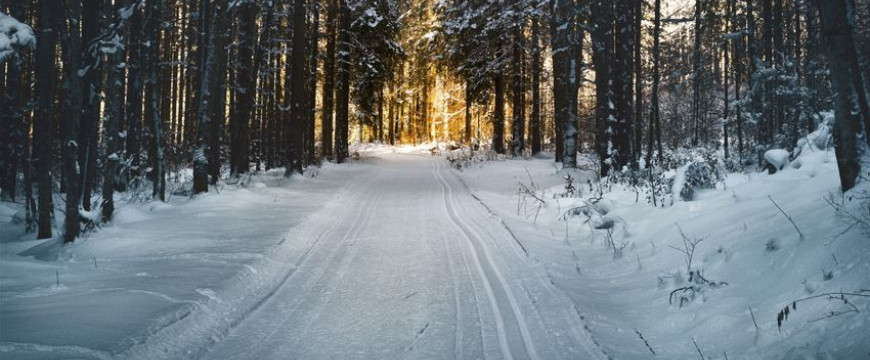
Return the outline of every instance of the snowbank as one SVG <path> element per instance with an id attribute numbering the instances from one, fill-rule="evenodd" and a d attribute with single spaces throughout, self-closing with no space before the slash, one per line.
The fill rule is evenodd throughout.
<path id="1" fill-rule="evenodd" d="M 472 190 L 527 246 L 531 260 L 543 268 L 556 286 L 570 296 L 594 337 L 608 355 L 616 359 L 698 358 L 695 342 L 705 358 L 772 359 L 863 358 L 870 347 L 870 298 L 829 296 L 824 294 L 870 289 L 870 242 L 859 226 L 850 226 L 847 217 L 826 203 L 841 202 L 834 151 L 826 148 L 826 126 L 805 138 L 801 154 L 776 174 L 761 172 L 727 174 L 719 187 L 698 192 L 693 200 L 662 208 L 647 203 L 640 188 L 616 185 L 607 192 L 586 183 L 596 178 L 593 172 L 574 174 L 580 197 L 565 197 L 564 174 L 548 160 L 515 160 L 485 163 L 459 172 Z M 546 201 L 542 204 L 516 189 L 520 184 L 536 184 L 537 197 Z M 797 300 L 796 308 L 778 325 L 778 313 Z"/>
<path id="2" fill-rule="evenodd" d="M 105 359 L 112 358 L 185 358 L 222 336 L 233 321 L 252 309 L 279 281 L 306 244 L 295 240 L 307 238 L 287 231 L 312 216 L 326 216 L 320 210 L 349 182 L 348 168 L 327 164 L 317 178 L 284 179 L 282 170 L 252 176 L 249 187 L 229 186 L 196 198 L 172 197 L 168 203 L 144 203 L 119 201 L 114 221 L 70 245 L 62 246 L 58 239 L 36 240 L 33 233 L 25 234 L 21 225 L 10 222 L 19 204 L 0 203 L 0 317 L 3 329 L 0 333 L 0 358 L 54 359 L 59 358 Z"/>

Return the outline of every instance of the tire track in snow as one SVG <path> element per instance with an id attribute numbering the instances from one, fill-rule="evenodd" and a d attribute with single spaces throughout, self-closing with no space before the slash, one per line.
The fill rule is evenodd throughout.
<path id="1" fill-rule="evenodd" d="M 487 247 L 480 239 L 480 235 L 464 222 L 457 214 L 453 190 L 450 185 L 441 174 L 440 167 L 436 167 L 435 176 L 440 183 L 443 191 L 443 196 L 449 219 L 460 230 L 469 250 L 476 269 L 482 280 L 494 315 L 501 351 L 505 359 L 513 359 L 519 357 L 534 359 L 539 358 L 524 320 L 523 314 L 510 288 L 495 264 Z M 513 338 L 519 338 L 520 342 L 508 340 L 508 331 Z M 513 349 L 519 345 L 523 345 L 521 349 Z"/>

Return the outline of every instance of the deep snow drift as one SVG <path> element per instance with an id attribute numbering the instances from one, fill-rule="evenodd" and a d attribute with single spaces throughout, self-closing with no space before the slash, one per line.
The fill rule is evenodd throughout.
<path id="1" fill-rule="evenodd" d="M 536 358 L 693 359 L 701 352 L 707 359 L 818 359 L 865 358 L 870 350 L 870 298 L 822 296 L 800 301 L 778 328 L 777 314 L 795 301 L 832 292 L 856 293 L 870 288 L 870 243 L 865 228 L 853 226 L 825 200 L 840 202 L 834 153 L 810 148 L 776 173 L 731 173 L 714 189 L 698 191 L 691 202 L 675 198 L 672 206 L 653 207 L 637 189 L 617 184 L 602 192 L 589 171 L 562 172 L 550 157 L 470 163 L 458 170 L 423 147 L 356 146 L 359 159 L 343 165 L 325 164 L 316 175 L 285 180 L 277 171 L 251 177 L 244 186 L 224 185 L 219 191 L 193 199 L 174 197 L 167 204 L 130 202 L 120 205 L 115 221 L 67 247 L 22 234 L 17 204 L 0 203 L 0 357 L 20 359 L 91 358 Z M 686 265 L 685 240 L 695 244 L 691 267 Z M 566 194 L 566 174 L 573 177 L 574 195 Z"/>

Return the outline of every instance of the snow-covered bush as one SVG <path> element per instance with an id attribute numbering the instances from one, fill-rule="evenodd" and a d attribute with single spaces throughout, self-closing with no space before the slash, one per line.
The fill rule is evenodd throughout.
<path id="1" fill-rule="evenodd" d="M 690 201 L 694 199 L 697 190 L 706 189 L 716 189 L 716 184 L 724 180 L 724 174 L 719 168 L 715 161 L 695 161 L 690 163 L 684 167 L 683 183 L 679 191 L 680 198 L 684 201 Z"/>
<path id="2" fill-rule="evenodd" d="M 638 194 L 638 201 L 642 192 L 647 201 L 656 206 L 664 206 L 673 204 L 677 196 L 684 201 L 691 201 L 698 190 L 714 188 L 725 179 L 725 170 L 715 152 L 702 149 L 668 151 L 663 154 L 659 163 L 654 163 L 643 169 L 637 170 L 626 168 L 618 172 L 613 172 L 601 180 L 602 191 L 611 191 L 615 185 L 620 185 Z"/>
<path id="3" fill-rule="evenodd" d="M 36 39 L 31 27 L 0 11 L 0 65 L 8 60 L 17 58 L 19 49 L 28 48 L 33 49 L 36 44 Z"/>
<path id="4" fill-rule="evenodd" d="M 445 157 L 455 168 L 460 170 L 475 164 L 488 161 L 499 161 L 508 159 L 507 155 L 499 154 L 492 150 L 487 148 L 481 148 L 477 150 L 473 150 L 469 147 L 461 147 L 458 149 L 447 151 Z"/>

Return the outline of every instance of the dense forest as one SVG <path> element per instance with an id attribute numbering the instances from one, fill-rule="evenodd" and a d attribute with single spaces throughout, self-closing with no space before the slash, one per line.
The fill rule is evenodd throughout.
<path id="1" fill-rule="evenodd" d="M 418 144 L 443 142 L 520 158 L 550 150 L 565 168 L 578 167 L 577 152 L 594 152 L 602 175 L 621 173 L 642 177 L 668 165 L 670 154 L 686 147 L 721 153 L 730 169 L 764 168 L 767 149 L 792 149 L 801 137 L 821 126 L 831 126 L 843 192 L 853 187 L 863 173 L 859 156 L 870 142 L 865 130 L 870 129 L 870 0 L 700 0 L 696 1 L 466 0 L 1 0 L 0 5 L 0 185 L 3 200 L 25 203 L 28 228 L 43 238 L 53 237 L 53 208 L 67 213 L 61 234 L 70 242 L 89 228 L 111 220 L 119 194 L 160 201 L 170 194 L 190 196 L 210 190 L 217 183 L 243 182 L 247 173 L 283 168 L 287 177 L 325 161 L 346 162 L 351 142 Z M 173 186 L 183 176 L 192 176 L 191 187 Z M 20 41 L 27 33 L 32 32 L 36 41 Z M 833 109 L 834 122 L 824 122 Z"/>

